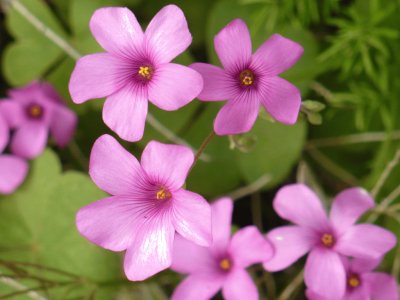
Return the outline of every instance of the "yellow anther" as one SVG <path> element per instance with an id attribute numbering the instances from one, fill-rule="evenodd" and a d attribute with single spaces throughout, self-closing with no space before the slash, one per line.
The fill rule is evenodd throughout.
<path id="1" fill-rule="evenodd" d="M 355 288 L 359 286 L 360 285 L 360 281 L 357 275 L 351 275 L 348 279 L 348 285 L 353 288 Z"/>
<path id="2" fill-rule="evenodd" d="M 254 84 L 254 73 L 250 70 L 246 69 L 240 73 L 240 81 L 242 85 L 249 86 L 253 84 Z"/>
<path id="3" fill-rule="evenodd" d="M 144 67 L 145 66 L 140 66 L 139 69 L 138 74 L 147 79 L 150 79 L 151 77 L 151 72 L 150 68 L 146 66 Z"/>
<path id="4" fill-rule="evenodd" d="M 323 235 L 321 239 L 322 244 L 327 247 L 332 247 L 335 241 L 334 242 L 334 238 L 332 234 L 328 234 L 327 233 L 323 234 Z"/>
<path id="5" fill-rule="evenodd" d="M 220 262 L 220 264 L 219 264 L 221 269 L 227 271 L 225 270 L 229 270 L 231 267 L 231 263 L 229 259 L 225 258 L 226 259 L 222 259 Z"/>
<path id="6" fill-rule="evenodd" d="M 43 112 L 42 107 L 36 104 L 34 104 L 29 107 L 28 112 L 29 116 L 33 118 L 37 118 L 41 117 Z"/>
<path id="7" fill-rule="evenodd" d="M 171 194 L 167 189 L 163 188 L 161 188 L 156 194 L 157 201 L 158 200 L 163 200 L 171 198 Z"/>

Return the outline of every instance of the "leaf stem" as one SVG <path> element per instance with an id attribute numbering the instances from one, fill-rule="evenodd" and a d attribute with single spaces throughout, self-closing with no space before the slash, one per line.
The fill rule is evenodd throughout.
<path id="1" fill-rule="evenodd" d="M 283 291 L 278 298 L 278 300 L 285 300 L 292 299 L 294 298 L 290 296 L 299 288 L 303 281 L 303 269 Z"/>
<path id="2" fill-rule="evenodd" d="M 372 187 L 371 194 L 374 199 L 379 193 L 382 187 L 391 173 L 395 166 L 399 163 L 400 159 L 400 149 L 398 150 L 397 150 L 393 158 L 386 166 L 384 170 L 373 188 Z"/>
<path id="3" fill-rule="evenodd" d="M 201 156 L 208 145 L 215 136 L 216 135 L 214 131 L 212 130 L 211 132 L 205 139 L 202 143 L 196 154 L 192 165 L 188 173 L 192 172 L 191 171 L 194 167 Z"/>
<path id="4" fill-rule="evenodd" d="M 272 178 L 269 174 L 264 174 L 256 180 L 248 185 L 237 189 L 226 195 L 226 196 L 231 198 L 234 202 L 235 201 L 258 191 L 263 187 L 269 182 L 270 182 Z"/>

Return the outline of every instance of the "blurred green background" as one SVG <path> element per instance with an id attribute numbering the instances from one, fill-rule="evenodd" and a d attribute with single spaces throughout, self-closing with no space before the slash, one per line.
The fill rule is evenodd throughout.
<path id="1" fill-rule="evenodd" d="M 298 123 L 294 126 L 284 126 L 275 122 L 263 111 L 252 131 L 245 135 L 215 138 L 205 151 L 209 161 L 199 161 L 188 178 L 187 187 L 211 200 L 225 194 L 241 198 L 235 203 L 234 222 L 239 227 L 254 223 L 265 232 L 283 223 L 272 210 L 271 202 L 277 189 L 285 183 L 304 182 L 313 187 L 328 204 L 334 194 L 349 186 L 360 185 L 371 191 L 391 160 L 394 167 L 380 190 L 373 189 L 377 203 L 391 196 L 393 206 L 379 212 L 378 222 L 400 235 L 400 213 L 396 204 L 399 199 L 400 167 L 396 165 L 396 152 L 399 148 L 400 130 L 400 21 L 400 1 L 376 0 L 182 0 L 178 1 L 106 0 L 17 0 L 29 12 L 83 55 L 102 51 L 91 35 L 88 25 L 90 17 L 96 8 L 106 6 L 129 6 L 144 28 L 161 7 L 172 2 L 180 6 L 186 15 L 193 38 L 193 45 L 176 60 L 186 65 L 196 61 L 219 63 L 213 48 L 213 36 L 233 18 L 243 18 L 249 26 L 254 50 L 273 33 L 279 33 L 302 44 L 306 51 L 300 61 L 283 76 L 301 89 L 304 105 Z M 180 279 L 179 275 L 166 271 L 143 283 L 131 283 L 125 280 L 121 268 L 121 256 L 90 244 L 76 233 L 74 215 L 80 207 L 105 196 L 93 184 L 87 174 L 87 162 L 93 142 L 103 133 L 111 133 L 101 121 L 102 99 L 79 105 L 73 104 L 68 92 L 68 81 L 76 61 L 31 24 L 20 12 L 13 8 L 14 0 L 0 0 L 0 52 L 1 56 L 0 97 L 5 97 L 7 89 L 27 84 L 32 80 L 41 79 L 52 83 L 79 117 L 79 124 L 73 145 L 61 151 L 50 144 L 43 156 L 31 162 L 29 178 L 14 195 L 0 197 L 0 275 L 9 274 L 22 288 L 0 282 L 0 299 L 32 299 L 24 289 L 33 290 L 49 299 L 167 299 Z M 150 111 L 165 127 L 197 149 L 212 129 L 213 120 L 221 104 L 205 103 L 196 100 L 177 112 L 164 112 L 152 106 Z M 304 266 L 301 261 L 287 270 L 273 275 L 263 273 L 258 266 L 250 270 L 258 283 L 262 299 L 276 299 Z M 144 139 L 138 143 L 121 143 L 138 157 L 148 140 L 170 141 L 147 123 Z M 385 260 L 382 269 L 399 277 L 400 253 L 397 247 Z M 303 288 L 300 284 L 287 299 L 303 299 Z"/>

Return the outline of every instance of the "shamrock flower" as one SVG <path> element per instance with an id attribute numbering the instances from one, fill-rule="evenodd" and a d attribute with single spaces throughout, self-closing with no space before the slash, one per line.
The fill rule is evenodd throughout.
<path id="1" fill-rule="evenodd" d="M 77 120 L 76 115 L 65 106 L 62 99 L 50 84 L 36 81 L 24 87 L 8 91 L 10 100 L 0 101 L 0 106 L 10 127 L 16 130 L 11 141 L 11 152 L 24 158 L 31 159 L 41 154 L 45 147 L 47 142 L 49 129 L 58 147 L 62 147 L 68 144 L 72 137 L 75 131 Z"/>
<path id="2" fill-rule="evenodd" d="M 248 28 L 242 20 L 236 19 L 223 28 L 216 36 L 214 40 L 215 49 L 224 69 L 206 63 L 195 63 L 190 66 L 203 76 L 204 87 L 198 98 L 205 101 L 217 101 L 229 99 L 219 112 L 214 123 L 214 129 L 217 134 L 222 135 L 244 133 L 251 129 L 257 117 L 261 103 L 273 118 L 280 122 L 287 124 L 292 124 L 296 122 L 300 107 L 301 99 L 298 89 L 290 83 L 277 76 L 289 68 L 299 59 L 303 52 L 303 48 L 298 44 L 277 34 L 272 35 L 252 56 L 252 45 Z"/>
<path id="3" fill-rule="evenodd" d="M 297 224 L 293 226 L 284 226 L 273 230 L 266 235 L 275 246 L 275 256 L 263 265 L 269 271 L 278 271 L 284 269 L 308 252 L 310 252 L 305 267 L 305 282 L 308 288 L 317 294 L 330 295 L 335 299 L 341 299 L 345 293 L 346 285 L 346 272 L 341 260 L 340 255 L 364 259 L 377 259 L 396 245 L 396 237 L 390 232 L 373 224 L 354 224 L 363 213 L 374 206 L 373 200 L 366 191 L 360 188 L 353 188 L 345 190 L 336 196 L 333 202 L 329 220 L 317 196 L 306 186 L 302 184 L 294 184 L 283 187 L 279 190 L 273 203 L 275 211 L 283 218 Z"/>
<path id="4" fill-rule="evenodd" d="M 379 272 L 372 272 L 373 269 L 379 265 L 381 259 L 370 260 L 358 259 L 349 260 L 345 258 L 342 259 L 346 272 L 346 282 L 347 282 L 345 295 L 340 300 L 372 299 L 379 300 L 398 300 L 398 290 L 395 278 L 385 273 Z M 336 300 L 336 298 L 330 298 L 328 293 L 324 293 L 322 296 L 317 294 L 310 290 L 306 290 L 306 295 L 309 300 Z"/>
<path id="5" fill-rule="evenodd" d="M 9 137 L 9 128 L 7 123 L 0 110 L 0 194 L 9 194 L 15 191 L 15 190 L 23 181 L 26 176 L 28 169 L 28 165 L 26 161 L 16 156 L 7 154 L 2 154 L 8 143 Z"/>
<path id="6" fill-rule="evenodd" d="M 213 243 L 209 248 L 201 247 L 190 242 L 177 235 L 175 239 L 173 255 L 172 269 L 176 271 L 190 274 L 175 290 L 171 300 L 184 300 L 189 299 L 204 300 L 212 298 L 221 288 L 225 299 L 246 299 L 250 300 L 254 299 L 258 299 L 258 292 L 256 287 L 250 276 L 245 270 L 250 265 L 268 260 L 272 256 L 273 252 L 271 245 L 261 234 L 255 226 L 248 226 L 239 230 L 231 239 L 231 219 L 233 207 L 232 199 L 227 198 L 223 198 L 212 205 L 212 223 Z"/>
<path id="7" fill-rule="evenodd" d="M 148 106 L 148 99 L 159 108 L 169 111 L 176 110 L 192 101 L 200 92 L 203 85 L 201 76 L 195 71 L 187 67 L 170 62 L 190 45 L 192 39 L 183 13 L 177 6 L 169 5 L 159 11 L 149 24 L 144 34 L 134 15 L 128 8 L 103 8 L 96 10 L 91 19 L 90 26 L 92 33 L 99 44 L 105 49 L 106 53 L 91 54 L 79 59 L 71 76 L 69 88 L 74 103 L 82 103 L 90 99 L 96 98 L 107 97 L 103 110 L 103 121 L 122 138 L 129 141 L 139 141 L 143 135 Z"/>
<path id="8" fill-rule="evenodd" d="M 92 242 L 104 248 L 114 251 L 121 251 L 126 250 L 124 268 L 129 280 L 143 280 L 170 266 L 175 230 L 184 237 L 202 246 L 208 246 L 212 240 L 211 233 L 211 208 L 204 198 L 199 195 L 182 188 L 189 170 L 194 160 L 194 155 L 189 148 L 177 145 L 167 145 L 152 141 L 147 145 L 143 152 L 140 163 L 118 143 L 115 139 L 108 135 L 104 135 L 95 142 L 92 151 L 90 161 L 90 175 L 94 182 L 103 190 L 113 196 L 95 202 L 83 208 L 78 212 L 76 220 L 78 229 L 82 235 Z"/>

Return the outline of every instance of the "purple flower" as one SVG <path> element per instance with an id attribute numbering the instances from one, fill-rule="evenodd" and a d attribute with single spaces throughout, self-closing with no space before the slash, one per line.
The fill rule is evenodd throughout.
<path id="1" fill-rule="evenodd" d="M 287 124 L 294 124 L 297 119 L 301 102 L 301 96 L 297 88 L 285 80 L 277 76 L 289 68 L 299 59 L 303 52 L 303 48 L 298 44 L 277 34 L 272 35 L 252 56 L 252 45 L 248 28 L 242 20 L 236 19 L 223 28 L 216 36 L 214 40 L 215 49 L 224 69 L 206 63 L 195 63 L 190 66 L 203 76 L 204 87 L 198 98 L 205 101 L 217 101 L 229 99 L 219 112 L 214 123 L 214 131 L 219 135 L 236 134 L 246 132 L 251 129 L 257 117 L 261 103 L 271 116 L 278 121 Z"/>
<path id="2" fill-rule="evenodd" d="M 375 225 L 369 224 L 355 224 L 358 218 L 369 209 L 374 206 L 374 201 L 365 190 L 358 188 L 350 188 L 337 195 L 333 202 L 329 218 L 327 216 L 318 197 L 306 186 L 302 184 L 294 184 L 283 187 L 279 190 L 273 203 L 275 211 L 283 218 L 297 224 L 293 226 L 284 226 L 273 230 L 266 235 L 275 246 L 275 256 L 269 261 L 264 263 L 264 267 L 269 271 L 278 271 L 286 268 L 308 252 L 310 252 L 305 265 L 305 282 L 308 288 L 317 294 L 330 295 L 337 300 L 344 296 L 346 286 L 346 271 L 341 260 L 341 255 L 364 259 L 377 259 L 396 245 L 396 237 L 390 232 Z"/>
<path id="3" fill-rule="evenodd" d="M 26 161 L 18 157 L 12 155 L 6 154 L 2 154 L 8 143 L 9 139 L 9 127 L 1 111 L 0 112 L 0 194 L 8 194 L 13 193 L 16 189 L 24 180 L 27 174 L 28 170 L 28 165 Z"/>
<path id="4" fill-rule="evenodd" d="M 114 251 L 121 251 L 126 250 L 124 268 L 129 280 L 143 280 L 170 266 L 175 230 L 184 237 L 202 246 L 208 246 L 212 240 L 211 231 L 211 209 L 206 200 L 199 195 L 182 188 L 189 170 L 194 160 L 194 155 L 189 148 L 177 145 L 167 145 L 152 141 L 147 145 L 143 152 L 140 163 L 129 153 L 112 137 L 108 135 L 103 135 L 94 144 L 91 155 L 89 173 L 94 182 L 103 190 L 113 196 L 95 202 L 83 208 L 78 212 L 76 220 L 78 229 L 88 240 L 104 248 Z"/>
<path id="5" fill-rule="evenodd" d="M 9 90 L 9 99 L 4 101 L 0 101 L 0 107 L 3 112 L 9 126 L 16 130 L 11 141 L 11 152 L 19 156 L 29 159 L 34 158 L 41 154 L 46 145 L 49 131 L 52 135 L 57 145 L 60 147 L 66 146 L 71 139 L 75 131 L 77 120 L 76 115 L 69 109 L 65 105 L 62 99 L 51 85 L 47 83 L 35 81 L 28 85 L 18 89 Z"/>
<path id="6" fill-rule="evenodd" d="M 372 260 L 354 259 L 350 261 L 347 259 L 343 258 L 343 262 L 346 270 L 346 294 L 339 300 L 367 300 L 371 299 L 378 300 L 398 300 L 398 290 L 395 278 L 385 273 L 379 272 L 372 272 L 374 268 L 378 266 L 381 260 L 381 259 Z M 336 298 L 330 298 L 328 294 L 319 295 L 310 290 L 306 290 L 306 295 L 309 300 L 336 300 Z"/>
<path id="7" fill-rule="evenodd" d="M 85 56 L 78 61 L 70 79 L 69 88 L 74 103 L 82 103 L 90 99 L 107 97 L 103 110 L 103 121 L 122 138 L 129 141 L 139 141 L 143 135 L 148 106 L 148 100 L 161 109 L 169 111 L 176 110 L 192 101 L 200 92 L 203 86 L 201 75 L 190 68 L 170 62 L 190 45 L 192 39 L 183 13 L 176 5 L 168 5 L 161 9 L 151 21 L 144 33 L 141 28 L 133 13 L 128 8 L 103 8 L 96 10 L 91 19 L 90 26 L 92 33 L 99 44 L 105 49 L 107 53 L 99 53 Z"/>
<path id="8" fill-rule="evenodd" d="M 258 293 L 257 288 L 253 281 L 245 269 L 251 265 L 256 263 L 260 263 L 267 260 L 272 257 L 273 251 L 271 245 L 262 235 L 255 226 L 248 226 L 241 229 L 231 238 L 231 219 L 233 207 L 232 199 L 227 198 L 223 198 L 212 205 L 212 223 L 213 243 L 209 248 L 201 247 L 190 242 L 177 235 L 175 238 L 173 256 L 172 269 L 178 272 L 190 274 L 175 290 L 171 300 L 181 300 L 192 299 L 201 300 L 211 299 L 221 288 L 225 299 L 230 300 L 241 299 L 245 299 L 249 300 L 258 299 Z"/>

